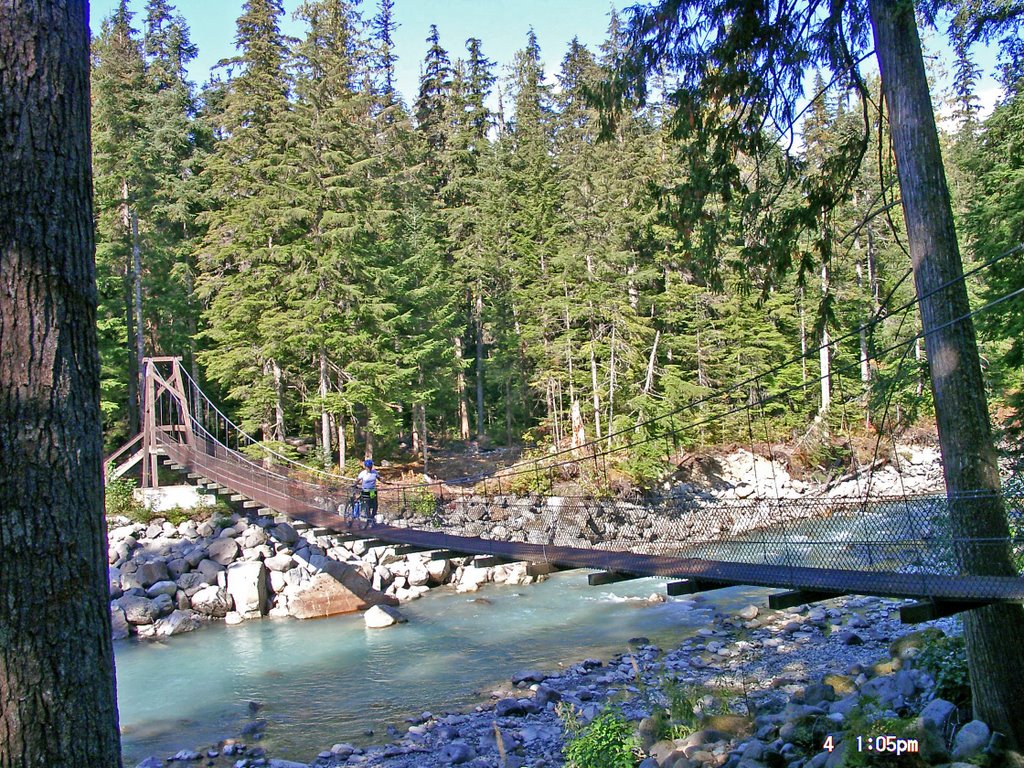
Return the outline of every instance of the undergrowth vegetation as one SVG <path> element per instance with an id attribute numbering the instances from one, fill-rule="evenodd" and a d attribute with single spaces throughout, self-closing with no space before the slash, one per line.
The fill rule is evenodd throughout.
<path id="1" fill-rule="evenodd" d="M 640 744 L 632 725 L 618 708 L 610 707 L 588 723 L 583 722 L 574 708 L 560 704 L 558 710 L 568 738 L 563 749 L 567 768 L 632 768 L 636 765 Z"/>

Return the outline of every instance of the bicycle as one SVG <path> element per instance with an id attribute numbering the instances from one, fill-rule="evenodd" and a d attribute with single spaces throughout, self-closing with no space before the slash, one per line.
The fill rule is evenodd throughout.
<path id="1" fill-rule="evenodd" d="M 375 526 L 375 521 L 369 514 L 365 515 L 362 514 L 364 510 L 363 506 L 362 493 L 360 489 L 355 489 L 352 495 L 345 504 L 342 514 L 343 518 L 347 523 L 350 528 L 355 528 L 357 523 L 361 522 L 364 529 Z"/>
<path id="2" fill-rule="evenodd" d="M 357 490 L 349 497 L 344 506 L 341 513 L 343 518 L 351 528 L 355 525 L 356 521 L 360 520 L 361 503 L 360 492 Z"/>

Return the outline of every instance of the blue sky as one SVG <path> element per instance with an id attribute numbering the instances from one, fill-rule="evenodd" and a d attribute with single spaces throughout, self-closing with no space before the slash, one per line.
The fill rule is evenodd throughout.
<path id="1" fill-rule="evenodd" d="M 537 34 L 547 75 L 551 78 L 557 70 L 570 42 L 574 36 L 593 50 L 604 40 L 612 7 L 622 11 L 643 0 L 395 0 L 395 17 L 400 26 L 396 32 L 397 86 L 408 103 L 415 97 L 430 24 L 437 24 L 442 43 L 453 60 L 465 56 L 465 41 L 470 37 L 480 38 L 485 56 L 498 64 L 499 78 L 513 59 L 514 53 L 524 47 L 528 30 L 532 27 Z M 199 86 L 207 81 L 211 67 L 218 61 L 234 54 L 235 24 L 244 0 L 170 0 L 189 23 L 193 42 L 199 47 L 199 55 L 189 68 L 192 79 Z M 979 97 L 986 113 L 1001 93 L 990 75 L 996 57 L 993 50 L 980 50 L 977 59 L 986 73 L 979 87 Z M 92 0 L 90 7 L 92 30 L 97 33 L 103 20 L 117 7 L 119 0 Z M 303 26 L 291 17 L 302 0 L 284 0 L 285 16 L 281 27 L 287 35 L 301 36 Z M 949 50 L 942 35 L 927 32 L 924 44 L 940 59 L 948 60 Z M 134 25 L 140 29 L 144 19 L 145 0 L 130 0 L 129 5 L 135 13 Z M 377 0 L 362 0 L 363 16 L 372 16 L 378 8 Z"/>
<path id="2" fill-rule="evenodd" d="M 570 42 L 575 35 L 592 50 L 603 41 L 609 21 L 608 14 L 613 6 L 620 10 L 634 4 L 635 0 L 460 0 L 396 0 L 394 12 L 400 26 L 396 33 L 397 73 L 398 88 L 408 101 L 413 97 L 418 87 L 420 64 L 428 47 L 425 41 L 431 23 L 437 24 L 443 45 L 453 60 L 465 56 L 465 41 L 470 37 L 480 38 L 484 55 L 502 67 L 511 64 L 515 51 L 524 47 L 528 30 L 533 27 L 537 35 L 548 75 L 557 70 Z M 241 12 L 242 0 L 170 0 L 189 23 L 193 42 L 199 47 L 199 55 L 190 68 L 192 78 L 199 86 L 206 81 L 211 65 L 234 54 L 235 21 Z M 118 4 L 118 0 L 92 0 L 90 12 L 93 32 L 98 33 L 102 19 L 109 17 Z M 286 15 L 282 28 L 288 34 L 299 36 L 303 27 L 291 18 L 300 0 L 284 0 Z M 136 14 L 133 25 L 140 29 L 144 20 L 145 0 L 131 0 L 130 7 Z M 377 0 L 363 0 L 364 16 L 372 16 L 377 10 Z"/>

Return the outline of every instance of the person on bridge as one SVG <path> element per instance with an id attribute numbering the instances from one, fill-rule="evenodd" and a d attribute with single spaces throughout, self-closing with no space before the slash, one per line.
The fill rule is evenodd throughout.
<path id="1" fill-rule="evenodd" d="M 366 514 L 367 524 L 371 525 L 375 523 L 378 506 L 377 491 L 377 484 L 379 480 L 379 475 L 371 459 L 365 459 L 364 468 L 359 474 L 354 487 L 360 491 L 359 511 Z"/>

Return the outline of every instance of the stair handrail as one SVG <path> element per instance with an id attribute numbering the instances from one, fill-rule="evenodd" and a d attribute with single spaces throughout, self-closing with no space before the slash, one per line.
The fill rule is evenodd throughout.
<path id="1" fill-rule="evenodd" d="M 119 458 L 136 444 L 142 440 L 144 436 L 141 431 L 109 456 L 104 459 L 103 464 L 103 475 L 105 481 L 108 467 L 116 463 L 117 459 Z"/>
<path id="2" fill-rule="evenodd" d="M 180 373 L 202 398 L 224 422 L 252 444 L 257 445 L 270 456 L 283 463 L 293 466 L 311 474 L 344 482 L 350 484 L 356 481 L 355 477 L 333 473 L 315 468 L 292 459 L 270 448 L 249 434 L 235 423 L 214 404 L 198 384 L 185 369 L 179 366 Z M 230 451 L 233 450 L 213 436 L 209 432 L 192 413 L 189 403 L 184 403 L 185 410 L 194 424 L 213 440 Z"/>

